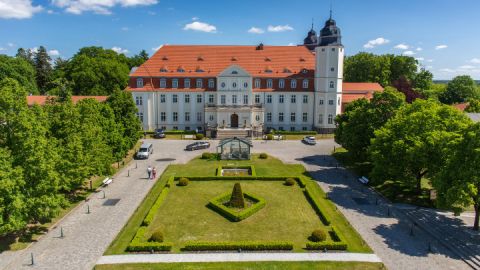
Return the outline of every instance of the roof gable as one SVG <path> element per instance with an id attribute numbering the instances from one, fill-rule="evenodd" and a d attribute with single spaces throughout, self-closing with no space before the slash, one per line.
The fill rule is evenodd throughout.
<path id="1" fill-rule="evenodd" d="M 219 74 L 218 77 L 248 77 L 252 75 L 247 72 L 247 71 L 240 66 L 235 64 L 233 64 L 228 67 Z"/>

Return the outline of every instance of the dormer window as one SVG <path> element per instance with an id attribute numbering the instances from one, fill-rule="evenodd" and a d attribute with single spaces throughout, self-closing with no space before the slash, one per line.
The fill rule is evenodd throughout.
<path id="1" fill-rule="evenodd" d="M 273 80 L 272 79 L 268 79 L 267 82 L 267 88 L 273 88 Z"/>
<path id="2" fill-rule="evenodd" d="M 238 71 L 234 70 L 230 73 L 235 75 L 238 74 Z"/>
<path id="3" fill-rule="evenodd" d="M 273 72 L 271 68 L 270 67 L 266 67 L 264 71 L 266 73 L 272 73 Z"/>
<path id="4" fill-rule="evenodd" d="M 205 71 L 199 66 L 197 66 L 195 71 L 197 72 L 201 72 L 200 73 Z"/>
<path id="5" fill-rule="evenodd" d="M 284 68 L 283 72 L 286 73 L 292 73 L 292 71 L 288 68 Z"/>
<path id="6" fill-rule="evenodd" d="M 302 86 L 304 89 L 308 88 L 308 83 L 309 85 L 308 80 L 309 79 L 304 79 L 302 83 Z"/>
<path id="7" fill-rule="evenodd" d="M 166 88 L 166 80 L 167 79 L 164 78 L 160 79 L 160 88 Z"/>
<path id="8" fill-rule="evenodd" d="M 305 59 L 302 57 L 300 57 L 299 60 L 301 62 L 305 62 Z"/>
<path id="9" fill-rule="evenodd" d="M 163 60 L 165 61 L 169 59 L 168 58 L 167 56 L 163 56 L 162 59 Z"/>
<path id="10" fill-rule="evenodd" d="M 231 61 L 237 61 L 238 59 L 237 58 L 233 56 L 231 59 Z"/>
<path id="11" fill-rule="evenodd" d="M 143 78 L 137 78 L 136 83 L 136 87 L 138 88 L 142 88 L 144 85 Z"/>
<path id="12" fill-rule="evenodd" d="M 296 79 L 292 79 L 291 82 L 291 88 L 296 88 L 297 86 L 297 80 Z"/>
<path id="13" fill-rule="evenodd" d="M 205 59 L 201 56 L 198 56 L 197 59 L 197 61 L 202 61 Z"/>
<path id="14" fill-rule="evenodd" d="M 160 68 L 160 72 L 164 73 L 169 71 L 168 70 L 165 66 L 164 66 Z"/>
<path id="15" fill-rule="evenodd" d="M 185 73 L 185 69 L 184 68 L 180 66 L 180 67 L 177 68 L 177 72 L 183 73 L 184 71 Z"/>
<path id="16" fill-rule="evenodd" d="M 285 80 L 284 79 L 280 79 L 279 82 L 279 88 L 284 88 L 285 86 Z"/>
<path id="17" fill-rule="evenodd" d="M 304 69 L 303 67 L 302 72 L 304 74 L 308 73 L 308 71 L 305 67 Z"/>
<path id="18" fill-rule="evenodd" d="M 265 57 L 265 61 L 268 62 L 272 61 L 271 60 L 271 58 L 267 57 Z"/>

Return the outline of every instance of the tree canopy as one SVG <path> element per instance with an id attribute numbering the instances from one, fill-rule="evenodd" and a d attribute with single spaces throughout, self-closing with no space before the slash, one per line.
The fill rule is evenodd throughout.
<path id="1" fill-rule="evenodd" d="M 447 84 L 446 91 L 442 93 L 439 97 L 441 102 L 447 104 L 462 103 L 466 102 L 470 99 L 476 99 L 480 98 L 480 91 L 477 86 L 474 80 L 470 76 L 466 75 L 461 75 L 463 76 L 458 76 L 454 78 Z"/>

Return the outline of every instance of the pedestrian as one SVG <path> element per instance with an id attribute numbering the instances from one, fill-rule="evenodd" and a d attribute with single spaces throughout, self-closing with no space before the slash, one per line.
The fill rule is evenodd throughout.
<path id="1" fill-rule="evenodd" d="M 152 171 L 152 167 L 149 165 L 147 169 L 148 179 L 151 179 Z"/>
<path id="2" fill-rule="evenodd" d="M 152 179 L 156 179 L 156 175 L 157 171 L 156 172 L 156 167 L 153 167 L 152 173 L 153 175 Z"/>

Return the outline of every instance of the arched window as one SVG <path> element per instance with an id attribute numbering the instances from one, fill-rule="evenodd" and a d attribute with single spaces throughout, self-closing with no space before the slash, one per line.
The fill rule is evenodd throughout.
<path id="1" fill-rule="evenodd" d="M 297 86 L 297 80 L 296 79 L 292 79 L 291 82 L 291 88 L 296 88 Z"/>
<path id="2" fill-rule="evenodd" d="M 202 79 L 196 79 L 196 88 L 202 88 L 203 86 L 203 84 Z"/>
<path id="3" fill-rule="evenodd" d="M 273 88 L 273 80 L 272 79 L 268 79 L 267 82 L 267 88 Z"/>
<path id="4" fill-rule="evenodd" d="M 260 79 L 256 79 L 255 82 L 255 88 L 260 88 L 261 86 L 261 80 Z"/>
<path id="5" fill-rule="evenodd" d="M 285 86 L 285 80 L 284 79 L 280 79 L 279 82 L 279 88 L 284 88 Z"/>
<path id="6" fill-rule="evenodd" d="M 214 88 L 214 79 L 209 79 L 208 82 L 208 87 L 210 88 Z"/>
<path id="7" fill-rule="evenodd" d="M 245 81 L 243 85 L 245 89 L 246 88 L 248 87 L 248 83 L 246 82 Z"/>
<path id="8" fill-rule="evenodd" d="M 304 79 L 302 83 L 303 88 L 308 88 L 308 83 L 309 85 L 308 80 L 309 79 Z"/>
<path id="9" fill-rule="evenodd" d="M 233 82 L 232 85 L 233 88 L 236 88 L 237 87 L 237 83 L 235 82 Z"/>
<path id="10" fill-rule="evenodd" d="M 165 78 L 161 78 L 160 81 L 160 88 L 166 88 L 166 79 Z"/>
<path id="11" fill-rule="evenodd" d="M 184 79 L 184 88 L 190 88 L 190 79 Z"/>
<path id="12" fill-rule="evenodd" d="M 178 79 L 173 79 L 172 82 L 172 88 L 178 88 Z"/>
<path id="13" fill-rule="evenodd" d="M 328 116 L 328 124 L 333 124 L 333 116 L 334 115 L 330 114 Z"/>
<path id="14" fill-rule="evenodd" d="M 142 88 L 144 84 L 143 82 L 143 78 L 137 78 L 136 82 L 137 88 Z"/>
<path id="15" fill-rule="evenodd" d="M 330 88 L 334 88 L 334 82 L 332 81 L 330 81 Z"/>

